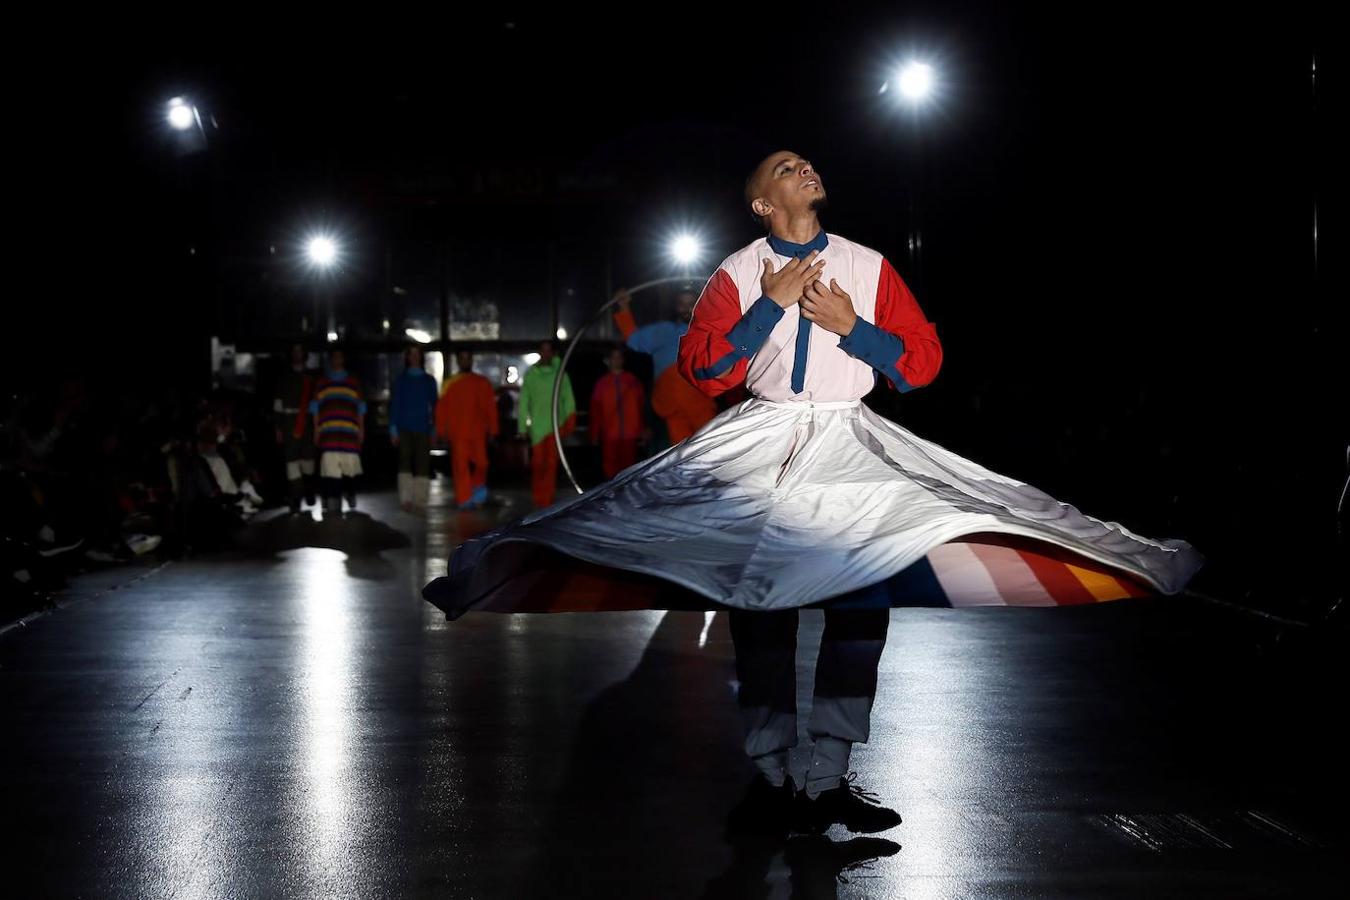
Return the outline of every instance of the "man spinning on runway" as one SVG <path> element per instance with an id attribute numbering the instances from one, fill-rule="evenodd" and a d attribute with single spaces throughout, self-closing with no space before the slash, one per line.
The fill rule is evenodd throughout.
<path id="1" fill-rule="evenodd" d="M 1204 561 L 1196 549 L 1180 539 L 1153 540 L 1084 513 L 1032 486 L 964 459 L 861 404 L 880 375 L 901 392 L 931 383 L 942 363 L 942 347 L 935 330 L 891 265 L 877 252 L 822 230 L 817 216 L 826 198 L 823 183 L 809 161 L 784 150 L 765 159 L 747 180 L 745 200 L 769 234 L 726 257 L 706 285 L 678 347 L 677 371 L 707 396 L 744 384 L 750 398 L 725 410 L 680 443 L 572 499 L 462 543 L 452 555 L 447 576 L 427 586 L 423 595 L 455 617 L 510 592 L 517 575 L 568 567 L 567 559 L 654 576 L 727 608 L 736 651 L 747 751 L 760 775 L 739 818 L 741 823 L 818 830 L 837 822 L 854 831 L 880 831 L 900 821 L 854 785 L 847 771 L 853 744 L 866 740 L 891 604 L 911 567 L 947 543 L 975 535 L 1008 535 L 1043 543 L 1145 583 L 1165 595 L 1178 593 Z M 796 744 L 795 661 L 797 610 L 815 603 L 827 608 L 810 721 L 812 757 L 805 773 L 789 772 L 789 750 Z M 957 589 L 951 605 L 981 605 L 985 594 L 973 599 Z"/>
<path id="2" fill-rule="evenodd" d="M 746 381 L 753 394 L 772 400 L 827 401 L 867 393 L 878 371 L 903 391 L 928 383 L 937 373 L 943 353 L 935 331 L 894 269 L 876 252 L 824 232 L 817 217 L 827 198 L 823 183 L 809 161 L 785 150 L 765 158 L 746 181 L 745 201 L 770 234 L 729 257 L 706 285 L 680 346 L 679 367 L 688 382 L 713 396 Z M 789 749 L 797 744 L 795 653 L 798 610 L 735 610 L 729 613 L 740 684 L 738 698 L 746 726 L 745 748 L 760 774 L 741 810 L 739 826 L 792 822 L 816 831 L 838 822 L 853 831 L 876 832 L 899 824 L 900 816 L 875 804 L 846 777 L 852 745 L 866 739 L 890 609 L 826 610 L 809 731 L 814 746 L 800 794 L 788 769 Z"/>

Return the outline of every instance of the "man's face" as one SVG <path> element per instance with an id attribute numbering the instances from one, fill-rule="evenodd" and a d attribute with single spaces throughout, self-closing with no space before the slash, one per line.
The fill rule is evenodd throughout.
<path id="1" fill-rule="evenodd" d="M 345 356 L 344 351 L 333 351 L 330 355 L 330 368 L 334 371 L 341 371 L 345 369 Z"/>
<path id="2" fill-rule="evenodd" d="M 622 350 L 616 349 L 610 351 L 607 357 L 608 368 L 613 372 L 619 372 L 623 370 L 624 366 L 624 355 Z"/>
<path id="3" fill-rule="evenodd" d="M 781 151 L 767 157 L 756 171 L 752 189 L 756 214 L 762 216 L 774 211 L 792 216 L 823 208 L 826 196 L 822 181 L 809 161 L 790 151 Z"/>
<path id="4" fill-rule="evenodd" d="M 417 368 L 423 367 L 424 363 L 423 350 L 419 347 L 414 347 L 409 350 L 408 358 L 410 366 Z"/>
<path id="5" fill-rule="evenodd" d="M 695 295 L 689 292 L 681 292 L 676 299 L 676 307 L 677 315 L 681 321 L 689 321 L 692 316 L 693 309 L 696 303 L 696 299 Z"/>
<path id="6" fill-rule="evenodd" d="M 456 356 L 456 360 L 459 371 L 465 372 L 470 371 L 472 363 L 472 354 L 466 351 L 459 351 Z"/>
<path id="7" fill-rule="evenodd" d="M 540 344 L 539 348 L 540 362 L 546 365 L 552 362 L 554 355 L 554 347 L 551 341 L 545 341 Z"/>

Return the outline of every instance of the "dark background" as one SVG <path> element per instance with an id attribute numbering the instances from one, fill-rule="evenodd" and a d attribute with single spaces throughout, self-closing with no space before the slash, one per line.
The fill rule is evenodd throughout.
<path id="1" fill-rule="evenodd" d="M 696 227 L 710 249 L 706 269 L 759 234 L 739 202 L 744 175 L 766 152 L 787 147 L 814 160 L 830 193 L 827 228 L 884 252 L 908 280 L 943 340 L 947 359 L 936 383 L 903 398 L 877 393 L 870 402 L 921 435 L 1144 535 L 1187 538 L 1211 559 L 1195 587 L 1244 604 L 1311 616 L 1335 595 L 1342 572 L 1336 510 L 1346 463 L 1345 314 L 1319 283 L 1314 256 L 1313 209 L 1327 179 L 1326 121 L 1311 76 L 1327 22 L 1313 9 L 1287 3 L 1259 18 L 1141 5 L 1022 10 L 1002 6 L 763 6 L 747 12 L 647 5 L 626 16 L 579 8 L 566 17 L 430 15 L 383 22 L 375 9 L 292 23 L 241 13 L 225 22 L 92 23 L 39 57 L 13 103 L 16 193 L 28 196 L 9 239 L 29 285 L 7 303 L 3 379 L 13 391 L 33 390 L 69 371 L 96 377 L 105 391 L 148 391 L 168 383 L 210 387 L 210 337 L 264 353 L 296 336 L 315 287 L 297 260 L 305 234 L 323 227 L 344 241 L 343 269 L 327 284 L 348 334 L 378 348 L 381 322 L 435 319 L 441 298 L 498 304 L 506 344 L 523 349 L 561 322 L 572 328 L 617 286 L 669 273 L 662 242 L 677 227 Z M 931 60 L 943 80 L 937 101 L 914 116 L 877 89 L 911 51 Z M 186 154 L 163 124 L 163 102 L 185 94 L 213 119 L 203 151 Z M 905 250 L 910 191 L 918 191 L 924 230 L 923 272 L 916 272 Z"/>

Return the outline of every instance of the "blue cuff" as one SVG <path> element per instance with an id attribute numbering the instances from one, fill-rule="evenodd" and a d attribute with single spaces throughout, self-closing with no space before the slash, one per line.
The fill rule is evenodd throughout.
<path id="1" fill-rule="evenodd" d="M 358 411 L 361 416 L 366 415 L 367 411 L 367 405 L 365 401 L 360 401 L 358 404 Z"/>
<path id="2" fill-rule="evenodd" d="M 396 425 L 391 422 L 389 430 L 391 438 L 398 438 L 398 429 Z"/>
<path id="3" fill-rule="evenodd" d="M 838 347 L 852 356 L 865 362 L 892 381 L 901 392 L 913 389 L 899 373 L 896 364 L 905 351 L 903 340 L 898 336 L 881 329 L 874 324 L 859 317 L 850 333 L 839 341 Z"/>
<path id="4" fill-rule="evenodd" d="M 768 297 L 761 297 L 755 301 L 738 322 L 726 335 L 726 339 L 732 344 L 732 350 L 706 368 L 696 369 L 694 373 L 696 378 L 703 379 L 719 377 L 731 369 L 739 360 L 753 356 L 762 346 L 777 323 L 785 314 L 785 310 Z"/>
<path id="5" fill-rule="evenodd" d="M 727 340 L 733 345 L 733 350 L 747 357 L 752 356 L 760 349 L 777 323 L 785 314 L 785 310 L 767 296 L 763 296 L 756 300 L 733 328 L 726 334 Z"/>
<path id="6" fill-rule="evenodd" d="M 309 410 L 310 414 L 315 415 L 318 413 L 319 405 L 317 400 L 312 400 L 309 405 Z"/>

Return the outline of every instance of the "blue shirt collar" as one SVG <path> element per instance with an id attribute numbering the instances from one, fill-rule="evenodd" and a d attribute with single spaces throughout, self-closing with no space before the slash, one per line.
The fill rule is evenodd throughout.
<path id="1" fill-rule="evenodd" d="M 799 259 L 803 258 L 813 251 L 823 251 L 828 243 L 826 232 L 822 229 L 810 242 L 803 244 L 792 243 L 771 234 L 767 238 L 769 244 L 776 254 Z"/>

